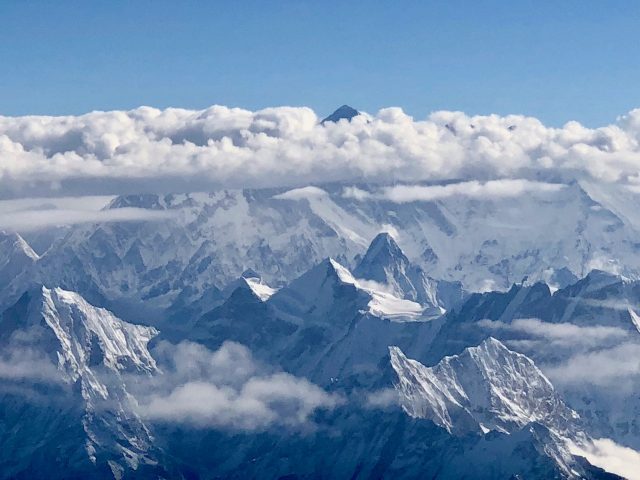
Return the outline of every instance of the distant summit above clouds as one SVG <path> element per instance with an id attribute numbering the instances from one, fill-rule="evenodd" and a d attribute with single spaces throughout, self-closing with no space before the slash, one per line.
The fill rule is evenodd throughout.
<path id="1" fill-rule="evenodd" d="M 342 119 L 346 119 L 349 121 L 356 116 L 360 115 L 360 112 L 350 106 L 345 104 L 336 109 L 333 113 L 322 120 L 320 124 L 324 124 L 327 122 L 337 122 Z"/>
<path id="2" fill-rule="evenodd" d="M 474 182 L 444 192 L 464 190 L 478 196 L 490 191 L 499 193 L 532 187 L 522 181 L 560 183 L 576 181 L 601 182 L 604 195 L 611 189 L 621 195 L 637 191 L 637 160 L 640 156 L 640 109 L 633 110 L 608 126 L 590 129 L 572 121 L 560 128 L 548 127 L 536 118 L 519 115 L 470 116 L 461 112 L 437 111 L 424 118 L 414 118 L 398 107 L 389 107 L 365 114 L 345 104 L 323 120 L 309 107 L 272 107 L 254 111 L 217 105 L 200 110 L 142 107 L 127 111 L 94 112 L 77 116 L 44 116 L 0 117 L 0 156 L 3 160 L 0 193 L 1 198 L 71 195 L 207 191 L 220 188 L 288 187 L 339 181 L 372 183 L 423 182 Z"/>

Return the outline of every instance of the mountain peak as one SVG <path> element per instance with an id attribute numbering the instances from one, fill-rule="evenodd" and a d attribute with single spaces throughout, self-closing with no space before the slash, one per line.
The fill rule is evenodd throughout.
<path id="1" fill-rule="evenodd" d="M 389 347 L 391 363 L 398 377 L 397 389 L 400 393 L 403 409 L 413 417 L 430 419 L 450 432 L 467 433 L 474 431 L 485 433 L 491 429 L 511 434 L 530 423 L 537 422 L 557 432 L 562 432 L 572 428 L 579 417 L 576 413 L 564 404 L 547 378 L 528 357 L 510 350 L 495 338 L 490 337 L 477 346 L 468 348 L 458 355 L 443 358 L 436 366 L 428 367 L 415 360 L 408 359 L 398 347 Z"/>
<path id="2" fill-rule="evenodd" d="M 333 113 L 322 120 L 321 124 L 328 122 L 337 122 L 342 119 L 345 119 L 349 121 L 356 116 L 360 114 L 360 112 L 350 106 L 345 104 L 336 109 Z"/>
<path id="3" fill-rule="evenodd" d="M 387 232 L 381 232 L 373 239 L 364 257 L 359 266 L 374 261 L 383 261 L 387 262 L 393 259 L 408 264 L 409 262 L 406 256 L 393 237 Z"/>

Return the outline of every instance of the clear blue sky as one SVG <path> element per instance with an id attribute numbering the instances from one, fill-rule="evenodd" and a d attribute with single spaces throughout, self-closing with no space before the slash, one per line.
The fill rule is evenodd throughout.
<path id="1" fill-rule="evenodd" d="M 308 105 L 324 116 L 343 102 L 372 113 L 385 106 L 400 106 L 418 119 L 437 109 L 462 110 L 470 114 L 521 113 L 535 116 L 554 126 L 574 118 L 592 127 L 612 122 L 618 115 L 640 105 L 640 1 L 438 1 L 231 1 L 227 2 L 149 1 L 32 1 L 0 0 L 0 115 L 77 114 L 96 109 L 127 109 L 142 105 L 202 108 L 215 103 L 252 109 L 278 105 Z"/>

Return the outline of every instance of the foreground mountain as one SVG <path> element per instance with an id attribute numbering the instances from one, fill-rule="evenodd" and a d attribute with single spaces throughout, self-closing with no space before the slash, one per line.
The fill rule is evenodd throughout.
<path id="1" fill-rule="evenodd" d="M 147 349 L 147 342 L 158 333 L 153 328 L 128 324 L 116 318 L 108 311 L 91 306 L 76 293 L 42 287 L 24 294 L 17 303 L 0 316 L 0 342 L 3 360 L 3 383 L 0 389 L 3 422 L 0 428 L 2 435 L 2 478 L 35 478 L 48 471 L 47 478 L 66 478 L 84 475 L 96 478 L 118 478 L 127 471 L 135 471 L 142 475 L 160 474 L 165 470 L 158 464 L 159 458 L 148 429 L 135 412 L 135 400 L 128 394 L 123 378 L 125 374 L 151 375 L 158 372 L 155 361 Z"/>
<path id="2" fill-rule="evenodd" d="M 640 448 L 640 425 L 637 420 L 640 410 L 636 393 L 639 383 L 637 363 L 631 359 L 640 352 L 640 334 L 637 328 L 637 314 L 640 303 L 640 283 L 601 271 L 593 271 L 577 282 L 553 293 L 546 284 L 515 285 L 507 291 L 471 295 L 459 311 L 449 314 L 432 345 L 419 359 L 427 365 L 433 365 L 445 356 L 458 354 L 467 348 L 478 344 L 490 335 L 531 357 L 553 381 L 569 405 L 579 413 L 593 435 L 609 438 L 635 449 Z"/>
<path id="3" fill-rule="evenodd" d="M 167 350 L 181 366 L 157 363 L 147 345 L 158 332 L 154 328 L 123 322 L 108 311 L 88 304 L 78 293 L 41 287 L 24 294 L 0 319 L 4 382 L 0 406 L 4 418 L 1 462 L 3 478 L 34 478 L 45 468 L 49 478 L 87 477 L 98 478 L 249 478 L 314 477 L 437 478 L 615 478 L 571 453 L 564 440 L 589 442 L 581 431 L 577 415 L 569 409 L 533 362 L 491 338 L 430 368 L 404 356 L 403 349 L 423 356 L 445 324 L 446 317 L 408 321 L 370 308 L 378 293 L 360 285 L 347 268 L 329 258 L 268 298 L 242 280 L 228 298 L 183 333 L 209 347 L 159 342 L 156 354 L 165 359 Z M 221 393 L 236 388 L 240 397 L 235 405 L 249 417 L 262 410 L 244 403 L 243 394 L 265 399 L 277 408 L 289 394 L 294 402 L 280 414 L 290 418 L 292 407 L 322 396 L 327 409 L 310 410 L 308 419 L 255 430 L 216 423 L 229 412 L 218 405 Z M 230 340 L 246 344 L 266 364 L 282 366 L 287 373 L 259 377 L 256 364 L 248 364 L 242 350 L 234 354 L 224 344 Z M 297 378 L 304 377 L 332 392 L 331 397 L 312 386 Z M 290 378 L 274 391 L 269 382 Z M 212 407 L 212 416 L 198 417 Z"/>
<path id="4" fill-rule="evenodd" d="M 433 367 L 429 368 L 414 360 L 408 359 L 398 347 L 390 347 L 391 363 L 398 377 L 396 385 L 403 410 L 412 417 L 428 419 L 456 436 L 483 435 L 488 438 L 494 432 L 500 432 L 520 439 L 511 438 L 512 445 L 524 441 L 540 455 L 548 458 L 546 477 L 581 478 L 595 478 L 605 474 L 572 454 L 567 441 L 589 442 L 581 431 L 579 415 L 566 406 L 550 382 L 527 356 L 508 350 L 500 341 L 490 337 L 477 346 L 465 349 L 460 355 L 445 358 Z M 540 462 L 533 467 L 532 456 L 524 461 L 515 451 L 496 459 L 495 453 L 485 446 L 483 453 L 493 460 L 476 473 L 464 473 L 467 465 L 452 470 L 458 475 L 506 477 L 510 475 L 537 478 L 541 475 Z M 467 458 L 473 459 L 474 447 L 466 447 Z"/>
<path id="5" fill-rule="evenodd" d="M 506 433 L 512 433 L 533 422 L 539 423 L 558 434 L 568 434 L 579 417 L 577 413 L 566 407 L 549 381 L 528 357 L 511 351 L 496 339 L 490 337 L 478 346 L 465 349 L 460 355 L 443 358 L 436 366 L 429 368 L 414 360 L 409 360 L 398 347 L 390 347 L 391 363 L 397 375 L 402 407 L 412 417 L 427 418 L 448 431 L 458 434 L 498 431 Z"/>

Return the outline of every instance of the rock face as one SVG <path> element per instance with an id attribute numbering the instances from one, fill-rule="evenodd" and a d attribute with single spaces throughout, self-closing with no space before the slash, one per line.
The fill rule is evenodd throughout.
<path id="1" fill-rule="evenodd" d="M 330 258 L 264 300 L 244 278 L 222 304 L 200 317 L 183 335 L 216 351 L 228 339 L 247 345 L 265 364 L 280 365 L 290 374 L 305 377 L 340 398 L 331 409 L 317 413 L 308 429 L 298 431 L 285 428 L 257 432 L 216 429 L 172 422 L 162 423 L 142 419 L 138 402 L 127 386 L 170 381 L 147 347 L 158 332 L 152 327 L 126 323 L 108 311 L 91 305 L 78 294 L 57 288 L 40 287 L 24 294 L 0 319 L 3 375 L 12 374 L 0 388 L 2 416 L 2 478 L 36 476 L 46 468 L 49 477 L 146 478 L 196 476 L 280 478 L 287 475 L 349 478 L 359 475 L 392 478 L 415 478 L 419 476 L 501 478 L 522 475 L 532 478 L 614 478 L 572 455 L 565 441 L 588 442 L 575 412 L 565 405 L 545 376 L 530 359 L 505 347 L 500 341 L 490 338 L 430 367 L 406 357 L 402 350 L 424 353 L 424 347 L 434 343 L 447 318 L 399 321 L 370 308 L 377 292 L 361 285 L 347 268 Z M 272 395 L 267 384 L 261 386 L 265 395 Z M 190 377 L 203 367 L 195 364 Z"/>
<path id="2" fill-rule="evenodd" d="M 351 122 L 351 119 L 360 114 L 357 110 L 347 105 L 343 105 L 337 109 L 330 115 L 325 118 L 321 121 L 321 124 L 324 124 L 328 122 L 332 122 L 334 123 L 344 119 Z"/>
<path id="3" fill-rule="evenodd" d="M 91 306 L 78 294 L 57 288 L 51 289 L 41 287 L 24 294 L 14 306 L 3 314 L 0 320 L 0 342 L 7 367 L 15 373 L 3 387 L 1 406 L 4 420 L 2 428 L 3 477 L 34 475 L 47 470 L 49 478 L 65 478 L 65 467 L 75 474 L 117 477 L 127 471 L 136 471 L 142 474 L 163 471 L 157 467 L 158 456 L 148 429 L 135 412 L 135 401 L 127 391 L 124 380 L 126 374 L 151 375 L 157 373 L 156 364 L 146 345 L 158 333 L 151 327 L 127 324 L 105 310 Z M 24 385 L 28 385 L 34 395 L 23 395 Z M 14 453 L 10 462 L 6 452 Z M 42 443 L 33 442 L 35 438 L 42 438 Z M 63 450 L 66 454 L 57 456 Z"/>
<path id="4" fill-rule="evenodd" d="M 398 347 L 390 347 L 391 363 L 398 377 L 397 387 L 400 393 L 402 407 L 411 417 L 426 418 L 451 432 L 462 435 L 470 432 L 483 433 L 494 430 L 506 433 L 512 433 L 531 423 L 538 423 L 559 434 L 570 432 L 579 416 L 564 404 L 550 382 L 527 356 L 508 350 L 500 341 L 490 337 L 477 346 L 465 349 L 460 355 L 443 358 L 435 367 L 427 367 L 416 361 L 407 358 Z"/>

